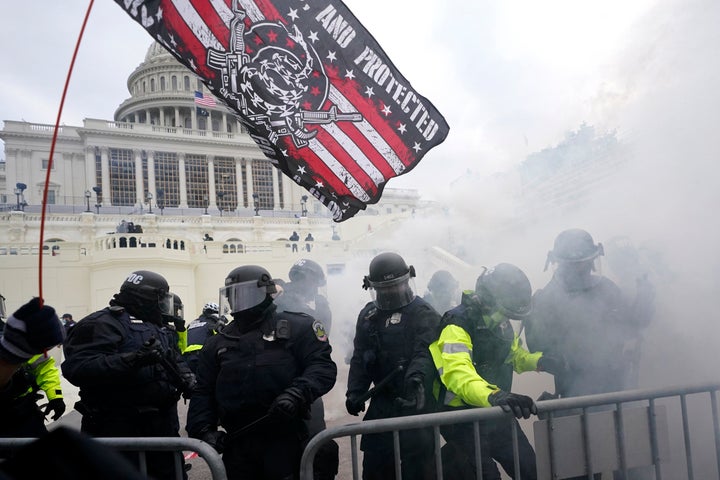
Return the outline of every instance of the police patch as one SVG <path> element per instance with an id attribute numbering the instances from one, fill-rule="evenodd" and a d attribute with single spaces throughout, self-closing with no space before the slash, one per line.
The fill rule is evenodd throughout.
<path id="1" fill-rule="evenodd" d="M 316 320 L 313 324 L 312 326 L 315 334 L 318 339 L 319 340 L 324 342 L 328 341 L 328 339 L 324 326 L 320 321 Z"/>

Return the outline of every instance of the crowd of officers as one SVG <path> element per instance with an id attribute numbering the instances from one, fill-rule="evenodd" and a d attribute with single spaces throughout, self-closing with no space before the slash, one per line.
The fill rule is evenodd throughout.
<path id="1" fill-rule="evenodd" d="M 136 270 L 126 278 L 106 308 L 89 315 L 67 330 L 61 374 L 79 389 L 80 400 L 74 408 L 82 414 L 82 432 L 94 437 L 179 437 L 177 402 L 183 396 L 189 400 L 186 428 L 188 435 L 205 441 L 222 454 L 229 479 L 298 479 L 301 455 L 308 439 L 325 428 L 322 397 L 334 387 L 337 375 L 329 338 L 333 318 L 327 298 L 322 293 L 326 280 L 322 267 L 310 259 L 300 259 L 290 269 L 288 282 L 275 278 L 262 266 L 244 265 L 230 271 L 219 293 L 219 303 L 205 303 L 201 316 L 185 327 L 181 301 L 161 274 Z M 555 398 L 621 390 L 632 386 L 630 360 L 636 359 L 641 331 L 652 318 L 653 290 L 646 279 L 638 279 L 637 296 L 630 302 L 616 284 L 595 272 L 595 262 L 604 250 L 585 230 L 571 229 L 558 234 L 545 266 L 556 266 L 551 282 L 534 293 L 527 275 L 516 266 L 505 262 L 481 271 L 473 290 L 459 291 L 459 283 L 448 270 L 435 271 L 423 298 L 415 293 L 415 269 L 398 253 L 386 252 L 373 257 L 362 285 L 373 298 L 360 311 L 356 323 L 346 391 L 346 412 L 368 420 L 460 409 L 499 406 L 516 420 L 538 414 L 534 399 L 512 390 L 513 373 L 541 371 L 555 376 Z M 441 426 L 444 478 L 475 478 L 479 468 L 485 479 L 500 480 L 499 466 L 515 479 L 511 424 L 505 419 L 480 424 L 481 465 L 476 465 L 473 424 Z M 401 471 L 405 479 L 435 478 L 432 429 L 417 429 L 400 433 Z M 363 479 L 394 479 L 393 433 L 363 434 Z M 175 478 L 176 452 L 149 452 L 147 459 L 148 474 L 155 479 Z M 331 441 L 316 456 L 314 468 L 317 479 L 334 479 L 338 470 L 338 447 Z M 518 428 L 521 479 L 537 478 L 533 447 Z M 45 388 L 49 400 L 44 413 L 59 417 L 66 408 Z M 522 320 L 527 346 L 509 320 Z M 27 358 L 27 369 L 35 368 L 37 357 Z M 23 436 L 34 436 L 39 432 L 27 430 Z"/>

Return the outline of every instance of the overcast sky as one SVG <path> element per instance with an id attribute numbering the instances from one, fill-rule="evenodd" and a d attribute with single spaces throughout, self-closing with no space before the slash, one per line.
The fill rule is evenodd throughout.
<path id="1" fill-rule="evenodd" d="M 432 150 L 412 172 L 390 181 L 389 187 L 417 188 L 430 197 L 469 169 L 482 174 L 510 168 L 532 152 L 557 144 L 568 130 L 576 129 L 583 121 L 595 125 L 600 131 L 626 128 L 620 113 L 640 97 L 655 78 L 637 75 L 643 65 L 657 65 L 659 75 L 671 74 L 659 63 L 665 52 L 653 50 L 656 40 L 676 28 L 677 18 L 698 15 L 700 29 L 717 29 L 717 22 L 702 21 L 704 15 L 718 17 L 717 1 L 707 0 L 512 0 L 484 1 L 450 0 L 443 2 L 424 0 L 346 0 L 347 5 L 374 36 L 413 87 L 435 104 L 452 128 L 446 142 Z M 78 0 L 67 2 L 35 0 L 22 2 L 6 1 L 0 7 L 0 45 L 3 61 L 0 78 L 0 119 L 54 124 L 72 53 L 88 4 Z M 80 126 L 84 118 L 111 119 L 117 106 L 129 96 L 125 79 L 141 63 L 152 38 L 111 0 L 96 0 L 76 61 L 61 123 Z"/>

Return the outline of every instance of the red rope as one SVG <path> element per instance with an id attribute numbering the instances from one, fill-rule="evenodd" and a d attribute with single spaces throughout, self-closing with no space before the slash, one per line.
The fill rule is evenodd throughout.
<path id="1" fill-rule="evenodd" d="M 42 278 L 43 260 L 44 233 L 47 201 L 49 186 L 54 154 L 61 117 L 72 73 L 77 55 L 84 32 L 94 1 L 90 0 L 82 26 L 79 34 L 77 40 L 67 75 L 55 124 L 49 157 L 43 194 L 40 230 L 38 264 L 39 292 L 40 304 L 44 303 Z"/>

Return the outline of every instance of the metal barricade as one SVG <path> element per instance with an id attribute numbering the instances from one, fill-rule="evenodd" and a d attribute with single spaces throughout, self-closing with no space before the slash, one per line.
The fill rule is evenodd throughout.
<path id="1" fill-rule="evenodd" d="M 207 464 L 213 480 L 227 480 L 227 475 L 220 454 L 206 443 L 196 439 L 184 437 L 101 437 L 92 439 L 106 446 L 118 451 L 137 452 L 139 459 L 139 469 L 142 474 L 147 474 L 146 453 L 153 451 L 173 451 L 181 453 L 176 457 L 175 474 L 177 479 L 183 479 L 183 468 L 181 460 L 183 451 L 189 451 L 196 452 Z M 13 450 L 20 448 L 36 440 L 32 438 L 6 438 L 0 440 L 0 449 Z"/>
<path id="2" fill-rule="evenodd" d="M 718 420 L 717 393 L 720 383 L 653 389 L 643 389 L 537 402 L 539 419 L 533 423 L 534 439 L 539 480 L 558 480 L 564 478 L 610 479 L 614 478 L 670 480 L 720 479 L 720 427 Z M 441 426 L 472 422 L 474 429 L 474 456 L 476 465 L 481 465 L 479 427 L 481 423 L 510 416 L 497 407 L 471 409 L 360 422 L 327 429 L 311 439 L 304 452 L 301 464 L 301 480 L 312 480 L 314 457 L 324 443 L 337 438 L 349 437 L 352 478 L 356 480 L 360 478 L 357 436 L 372 433 L 393 432 L 396 479 L 401 477 L 399 431 L 432 427 L 434 434 L 434 454 L 436 478 L 443 480 Z M 515 471 L 519 472 L 517 432 L 513 426 L 512 444 Z M 482 471 L 478 467 L 476 477 L 482 480 Z M 516 480 L 523 480 L 516 474 Z"/>

